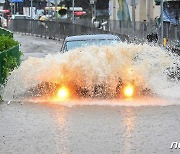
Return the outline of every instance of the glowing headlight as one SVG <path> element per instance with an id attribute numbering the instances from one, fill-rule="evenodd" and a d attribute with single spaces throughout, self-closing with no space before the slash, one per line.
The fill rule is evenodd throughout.
<path id="1" fill-rule="evenodd" d="M 134 93 L 134 87 L 130 84 L 128 84 L 128 85 L 124 87 L 123 92 L 126 97 L 132 97 Z"/>
<path id="2" fill-rule="evenodd" d="M 63 87 L 59 87 L 61 88 L 59 89 L 57 94 L 58 96 L 58 98 L 63 99 L 67 99 L 69 96 L 69 91 L 65 86 L 61 86 Z"/>

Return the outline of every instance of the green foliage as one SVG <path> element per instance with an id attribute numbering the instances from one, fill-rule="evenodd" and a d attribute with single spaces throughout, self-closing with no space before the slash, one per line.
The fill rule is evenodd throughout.
<path id="1" fill-rule="evenodd" d="M 18 66 L 16 60 L 16 58 L 12 56 L 8 56 L 6 52 L 6 56 L 3 58 L 2 67 L 2 80 L 4 83 L 6 79 L 14 69 L 15 68 Z"/>
<path id="2" fill-rule="evenodd" d="M 20 44 L 18 42 L 14 40 L 11 36 L 6 36 L 2 35 L 1 37 L 0 35 L 0 52 L 5 51 L 8 49 L 12 48 L 14 46 Z"/>
<path id="3" fill-rule="evenodd" d="M 19 51 L 19 43 L 13 39 L 13 35 L 9 32 L 6 32 L 9 34 L 5 36 L 4 34 L 0 35 L 0 84 L 5 84 L 7 78 L 10 74 L 20 63 L 20 58 L 23 52 Z M 0 95 L 0 101 L 2 101 L 1 94 Z"/>
<path id="4" fill-rule="evenodd" d="M 13 33 L 9 31 L 8 30 L 1 27 L 0 28 L 0 36 L 3 35 L 8 36 L 12 38 L 13 38 Z"/>
<path id="5" fill-rule="evenodd" d="M 19 43 L 16 41 L 10 36 L 6 36 L 2 35 L 1 37 L 0 35 L 0 55 L 2 58 L 0 69 L 1 69 L 0 79 L 0 83 L 5 83 L 5 82 L 7 78 L 10 74 L 20 63 L 20 61 L 19 60 L 22 54 L 22 52 L 18 50 L 20 49 L 17 47 L 16 47 Z"/>

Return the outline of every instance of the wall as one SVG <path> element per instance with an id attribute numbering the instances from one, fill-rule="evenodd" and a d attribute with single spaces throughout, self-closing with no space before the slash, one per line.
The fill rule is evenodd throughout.
<path id="1" fill-rule="evenodd" d="M 154 0 L 139 0 L 139 4 L 136 6 L 135 15 L 135 20 L 138 21 L 142 21 L 146 20 L 146 21 L 150 20 L 154 20 L 156 18 L 154 17 L 160 16 L 160 7 L 159 5 L 155 5 L 155 4 Z M 118 0 L 110 0 L 111 5 L 110 6 L 111 13 L 110 16 L 110 20 L 119 20 L 117 16 L 117 12 L 119 8 Z M 132 19 L 132 7 L 128 5 L 131 19 Z"/>

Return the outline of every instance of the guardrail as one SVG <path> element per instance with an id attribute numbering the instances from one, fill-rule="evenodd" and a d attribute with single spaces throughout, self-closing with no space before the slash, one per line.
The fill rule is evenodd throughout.
<path id="1" fill-rule="evenodd" d="M 157 34 L 158 38 L 158 41 L 160 41 L 161 35 L 161 26 L 157 24 L 157 22 L 156 21 L 146 22 L 147 21 L 140 22 L 136 22 L 135 25 L 135 29 L 133 32 L 132 27 L 132 22 L 126 21 L 112 20 L 108 20 L 106 25 L 104 26 L 104 30 L 100 29 L 94 27 L 90 20 L 86 19 L 77 19 L 75 20 L 75 24 L 73 24 L 69 21 L 63 20 L 58 20 L 57 22 L 53 21 L 49 21 L 29 20 L 19 20 L 15 19 L 17 20 L 12 20 L 9 24 L 9 29 L 13 31 L 20 32 L 37 35 L 43 37 L 62 39 L 67 36 L 72 35 L 88 34 L 109 33 L 118 35 L 123 40 L 138 40 L 142 42 L 146 41 L 149 34 Z M 164 22 L 164 36 L 168 41 L 169 42 L 175 42 L 180 39 L 179 37 L 180 31 L 180 25 L 175 25 Z"/>
<path id="2" fill-rule="evenodd" d="M 28 34 L 36 35 L 41 37 L 45 37 L 53 39 L 59 39 L 57 40 L 63 39 L 67 36 L 73 35 L 90 34 L 100 34 L 105 33 L 105 34 L 109 33 L 118 35 L 121 39 L 122 41 L 127 40 L 129 39 L 127 35 L 123 35 L 118 33 L 106 31 L 96 28 L 89 26 L 75 24 L 62 22 L 61 21 L 55 22 L 57 21 L 48 21 L 30 20 L 22 20 L 14 19 L 16 20 L 11 20 L 11 21 L 8 28 L 12 31 L 25 33 Z"/>
<path id="3" fill-rule="evenodd" d="M 143 21 L 137 21 L 135 22 L 134 31 L 133 30 L 133 22 L 129 21 L 111 20 L 106 20 L 107 23 L 105 24 L 103 28 L 107 31 L 108 31 L 124 35 L 128 35 L 132 40 L 136 39 L 137 40 L 141 40 L 141 42 L 145 41 L 147 40 L 147 36 L 151 34 L 157 34 L 160 42 L 161 34 L 161 26 L 160 21 L 158 18 L 154 20 L 149 21 L 151 22 Z M 165 38 L 170 42 L 180 40 L 180 24 L 173 24 L 168 22 L 164 22 L 163 25 L 163 33 Z M 95 25 L 93 25 L 91 20 L 87 18 L 83 18 L 79 19 L 76 19 L 75 22 L 76 24 L 89 26 L 93 27 Z M 101 24 L 104 21 L 100 20 L 99 20 Z M 69 22 L 71 21 L 66 21 L 65 19 L 65 22 Z"/>

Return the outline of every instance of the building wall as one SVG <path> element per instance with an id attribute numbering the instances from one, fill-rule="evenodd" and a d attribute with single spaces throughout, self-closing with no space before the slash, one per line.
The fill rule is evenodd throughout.
<path id="1" fill-rule="evenodd" d="M 110 16 L 110 20 L 118 20 L 117 12 L 118 12 L 119 7 L 118 0 L 109 0 L 109 10 Z"/>
<path id="2" fill-rule="evenodd" d="M 135 20 L 138 21 L 142 21 L 146 20 L 147 21 L 153 20 L 156 18 L 154 17 L 160 16 L 160 6 L 155 5 L 155 4 L 154 0 L 139 0 L 139 4 L 137 4 L 135 11 Z M 109 1 L 110 3 L 110 19 L 113 20 L 118 20 L 117 13 L 117 12 L 119 8 L 118 0 L 111 0 Z M 132 20 L 132 6 L 128 5 L 131 18 Z"/>

